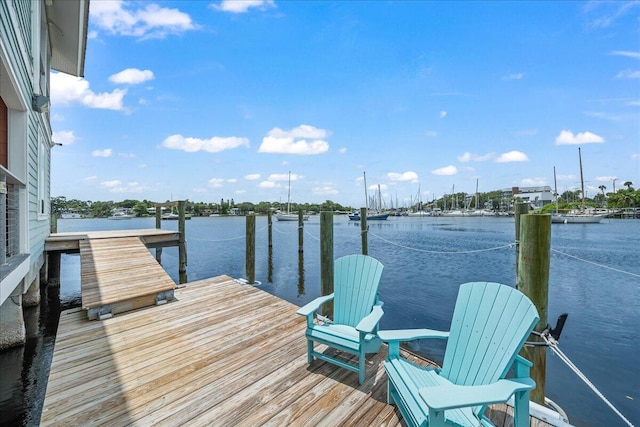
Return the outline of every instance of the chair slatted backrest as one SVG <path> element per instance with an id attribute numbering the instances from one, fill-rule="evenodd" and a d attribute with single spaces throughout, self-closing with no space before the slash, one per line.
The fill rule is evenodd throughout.
<path id="1" fill-rule="evenodd" d="M 337 259 L 334 264 L 334 323 L 355 327 L 361 319 L 370 313 L 372 306 L 377 302 L 377 294 L 383 266 L 380 262 L 370 256 L 360 255 L 349 255 Z"/>
<path id="2" fill-rule="evenodd" d="M 539 319 L 535 305 L 523 294 L 514 288 L 496 283 L 484 282 L 474 282 L 461 285 L 455 307 L 443 364 L 442 376 L 459 385 L 480 385 L 492 383 L 505 376 L 515 357 Z"/>

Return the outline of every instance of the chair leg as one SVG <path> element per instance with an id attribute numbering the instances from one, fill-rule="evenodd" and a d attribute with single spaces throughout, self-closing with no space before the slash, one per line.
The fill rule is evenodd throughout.
<path id="1" fill-rule="evenodd" d="M 366 367 L 365 358 L 365 354 L 363 350 L 359 355 L 359 384 L 361 385 L 365 381 L 366 373 L 365 369 Z"/>
<path id="2" fill-rule="evenodd" d="M 529 401 L 530 395 L 529 391 L 524 391 L 520 392 L 516 392 L 514 395 L 514 427 L 528 427 L 530 423 L 529 410 Z"/>
<path id="3" fill-rule="evenodd" d="M 387 380 L 387 403 L 391 405 L 396 405 L 396 403 L 393 397 L 393 389 L 394 391 L 393 385 L 390 379 L 388 377 Z"/>
<path id="4" fill-rule="evenodd" d="M 307 342 L 308 360 L 308 364 L 310 364 L 312 363 L 314 358 L 313 356 L 314 348 L 314 344 L 312 340 L 308 339 L 307 338 Z"/>

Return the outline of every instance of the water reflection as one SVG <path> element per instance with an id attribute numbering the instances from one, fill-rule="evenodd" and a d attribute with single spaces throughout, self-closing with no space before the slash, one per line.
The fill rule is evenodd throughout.
<path id="1" fill-rule="evenodd" d="M 302 251 L 298 251 L 298 273 L 299 277 L 298 286 L 298 296 L 304 295 L 305 293 L 305 277 L 304 260 L 304 256 Z"/>

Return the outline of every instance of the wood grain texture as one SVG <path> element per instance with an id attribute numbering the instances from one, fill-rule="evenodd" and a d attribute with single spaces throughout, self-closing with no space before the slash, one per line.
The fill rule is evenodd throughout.
<path id="1" fill-rule="evenodd" d="M 175 291 L 176 301 L 167 304 L 125 313 L 100 322 L 87 320 L 83 310 L 76 309 L 63 312 L 60 319 L 41 421 L 42 426 L 140 425 L 195 426 L 227 425 L 248 426 L 317 425 L 332 426 L 341 425 L 392 426 L 405 425 L 395 407 L 386 404 L 386 378 L 382 362 L 386 356 L 386 346 L 378 354 L 367 356 L 367 380 L 359 387 L 357 374 L 321 361 L 308 365 L 306 361 L 305 319 L 295 314 L 298 307 L 252 286 L 238 284 L 226 275 L 190 283 Z M 422 364 L 427 362 L 403 351 L 404 356 Z M 499 415 L 510 420 L 503 409 Z"/>

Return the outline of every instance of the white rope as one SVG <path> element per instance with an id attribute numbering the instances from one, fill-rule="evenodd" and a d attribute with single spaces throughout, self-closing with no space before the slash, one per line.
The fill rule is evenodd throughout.
<path id="1" fill-rule="evenodd" d="M 414 248 L 402 245 L 396 243 L 383 238 L 372 232 L 370 234 L 388 243 L 401 248 L 418 252 L 437 254 L 465 254 L 485 252 L 513 247 L 514 243 L 509 244 L 491 248 L 475 250 L 459 251 L 436 251 Z"/>
<path id="2" fill-rule="evenodd" d="M 640 278 L 640 274 L 633 273 L 618 269 L 601 264 L 591 261 L 583 259 L 554 249 L 550 250 L 554 252 L 586 263 L 590 264 L 607 269 L 632 276 Z"/>
<path id="3" fill-rule="evenodd" d="M 589 386 L 596 395 L 602 399 L 604 403 L 608 405 L 629 427 L 634 427 L 632 423 L 613 405 L 579 369 L 560 349 L 556 340 L 552 337 L 549 339 L 545 334 L 540 335 L 548 345 L 551 351 L 555 354 L 581 379 Z"/>
<path id="4" fill-rule="evenodd" d="M 193 240 L 211 242 L 223 242 L 235 240 L 244 239 L 246 238 L 246 235 L 242 235 L 238 236 L 225 239 L 204 239 L 192 237 L 189 237 L 189 240 Z M 266 229 L 268 227 L 266 226 L 265 226 L 261 228 L 257 230 L 256 229 L 256 234 Z"/>
<path id="5" fill-rule="evenodd" d="M 320 239 L 312 234 L 307 230 L 305 228 L 304 232 L 317 241 L 320 241 Z"/>

